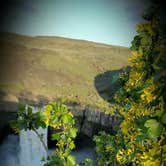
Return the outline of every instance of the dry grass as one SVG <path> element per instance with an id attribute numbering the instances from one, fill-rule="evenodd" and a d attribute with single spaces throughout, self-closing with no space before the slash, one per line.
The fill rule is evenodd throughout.
<path id="1" fill-rule="evenodd" d="M 23 93 L 27 92 L 32 99 L 36 100 L 39 96 L 43 96 L 51 100 L 55 98 L 65 98 L 69 101 L 76 101 L 83 105 L 88 105 L 102 107 L 108 104 L 100 96 L 94 86 L 94 80 L 96 76 L 110 70 L 117 70 L 125 66 L 129 65 L 128 58 L 130 55 L 130 51 L 128 48 L 108 45 L 85 41 L 61 38 L 57 37 L 30 37 L 7 33 L 0 34 L 0 87 L 1 91 L 5 91 L 7 93 L 13 94 L 18 97 Z"/>

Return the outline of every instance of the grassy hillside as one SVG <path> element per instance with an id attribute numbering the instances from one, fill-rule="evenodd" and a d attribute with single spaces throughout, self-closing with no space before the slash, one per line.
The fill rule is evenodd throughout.
<path id="1" fill-rule="evenodd" d="M 94 80 L 96 76 L 107 71 L 113 70 L 117 70 L 129 64 L 128 59 L 130 55 L 130 51 L 128 48 L 108 45 L 85 41 L 69 39 L 57 37 L 49 37 L 45 36 L 33 37 L 24 36 L 10 33 L 0 33 L 0 87 L 1 93 L 11 94 L 19 98 L 23 97 L 38 101 L 42 96 L 50 100 L 63 97 L 69 101 L 76 101 L 84 105 L 89 105 L 103 107 L 103 105 L 107 104 L 100 96 L 94 86 Z"/>

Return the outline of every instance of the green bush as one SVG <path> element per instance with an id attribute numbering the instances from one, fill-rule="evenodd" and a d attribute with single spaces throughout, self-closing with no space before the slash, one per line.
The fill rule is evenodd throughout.
<path id="1" fill-rule="evenodd" d="M 76 163 L 76 159 L 75 156 L 71 155 L 72 150 L 75 148 L 74 140 L 77 134 L 77 129 L 72 126 L 76 123 L 72 114 L 72 113 L 68 111 L 68 109 L 66 105 L 60 102 L 50 102 L 45 106 L 44 111 L 37 112 L 33 112 L 33 110 L 31 106 L 29 106 L 21 105 L 18 112 L 18 118 L 16 121 L 12 121 L 11 124 L 12 128 L 18 133 L 23 129 L 28 130 L 33 130 L 37 135 L 45 148 L 46 152 L 47 151 L 47 147 L 44 142 L 42 138 L 42 135 L 39 134 L 37 130 L 40 127 L 45 128 L 49 126 L 50 126 L 57 130 L 56 134 L 52 134 L 52 140 L 56 140 L 57 142 L 55 151 L 45 159 L 44 158 L 41 160 L 45 162 L 44 166 L 91 166 L 92 164 L 92 160 L 88 159 L 80 163 Z"/>
<path id="2" fill-rule="evenodd" d="M 166 62 L 166 26 L 161 21 L 160 8 L 161 10 L 162 5 L 154 2 L 149 10 L 144 15 L 145 22 L 138 24 L 137 29 L 138 34 L 133 40 L 131 49 L 132 51 L 132 56 L 130 57 L 131 65 L 131 69 L 129 74 L 129 78 L 123 87 L 116 94 L 115 98 L 121 107 L 119 111 L 123 119 L 118 132 L 115 136 L 108 135 L 105 133 L 101 133 L 95 137 L 96 146 L 96 150 L 98 154 L 98 165 L 105 165 L 113 164 L 122 165 L 128 165 L 128 164 L 144 166 L 161 166 L 166 165 L 166 127 L 165 123 L 166 111 L 166 70 L 165 66 Z M 111 147 L 107 149 L 107 145 Z"/>

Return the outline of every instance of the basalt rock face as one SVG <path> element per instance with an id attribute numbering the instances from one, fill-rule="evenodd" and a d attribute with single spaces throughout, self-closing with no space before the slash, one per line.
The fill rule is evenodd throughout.
<path id="1" fill-rule="evenodd" d="M 17 106 L 19 106 L 14 102 L 0 102 L 0 144 L 1 144 L 9 133 L 13 133 L 13 129 L 12 131 L 9 124 L 9 122 L 16 119 L 17 117 L 16 111 L 18 110 Z"/>
<path id="2" fill-rule="evenodd" d="M 120 124 L 121 120 L 121 119 L 115 116 L 109 115 L 111 114 L 106 114 L 106 113 L 101 111 L 101 110 L 86 108 L 81 110 L 73 107 L 74 108 L 70 108 L 70 110 L 73 114 L 75 118 L 75 122 L 76 122 L 75 126 L 78 130 L 78 133 L 84 134 L 85 135 L 91 137 L 95 134 L 97 134 L 100 130 L 104 130 L 109 132 L 112 133 L 116 132 L 116 131 Z"/>
<path id="3" fill-rule="evenodd" d="M 4 101 L 6 102 L 1 102 L 0 100 L 0 113 L 5 113 L 3 112 L 8 113 L 16 113 L 18 109 L 18 103 L 14 102 L 6 101 L 8 102 Z"/>
<path id="4" fill-rule="evenodd" d="M 8 128 L 9 124 L 8 126 L 9 121 L 16 119 L 16 113 L 18 109 L 18 104 L 17 102 L 9 101 L 2 101 L 0 97 L 0 140 L 2 136 L 5 129 Z"/>

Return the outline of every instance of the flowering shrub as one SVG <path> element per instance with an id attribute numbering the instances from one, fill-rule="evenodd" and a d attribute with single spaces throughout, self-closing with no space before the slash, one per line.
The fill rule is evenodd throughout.
<path id="1" fill-rule="evenodd" d="M 143 16 L 146 22 L 138 24 L 137 29 L 138 34 L 133 40 L 131 49 L 132 51 L 132 55 L 130 59 L 131 63 L 132 63 L 128 81 L 125 84 L 115 96 L 116 101 L 121 105 L 121 109 L 119 111 L 123 118 L 119 131 L 115 136 L 106 135 L 104 139 L 102 135 L 96 136 L 95 142 L 96 141 L 99 165 L 106 163 L 103 159 L 105 157 L 107 161 L 114 161 L 116 158 L 116 162 L 110 162 L 119 165 L 124 165 L 129 164 L 145 166 L 155 166 L 166 165 L 166 102 L 166 71 L 165 67 L 166 61 L 166 26 L 162 24 L 161 19 L 160 10 L 161 4 L 154 3 L 148 11 Z M 115 141 L 117 146 L 113 146 L 108 150 L 100 147 L 105 141 L 106 137 L 111 137 L 110 142 L 106 145 L 112 145 Z M 121 140 L 121 145 L 116 143 Z M 110 157 L 106 157 L 109 152 Z"/>

